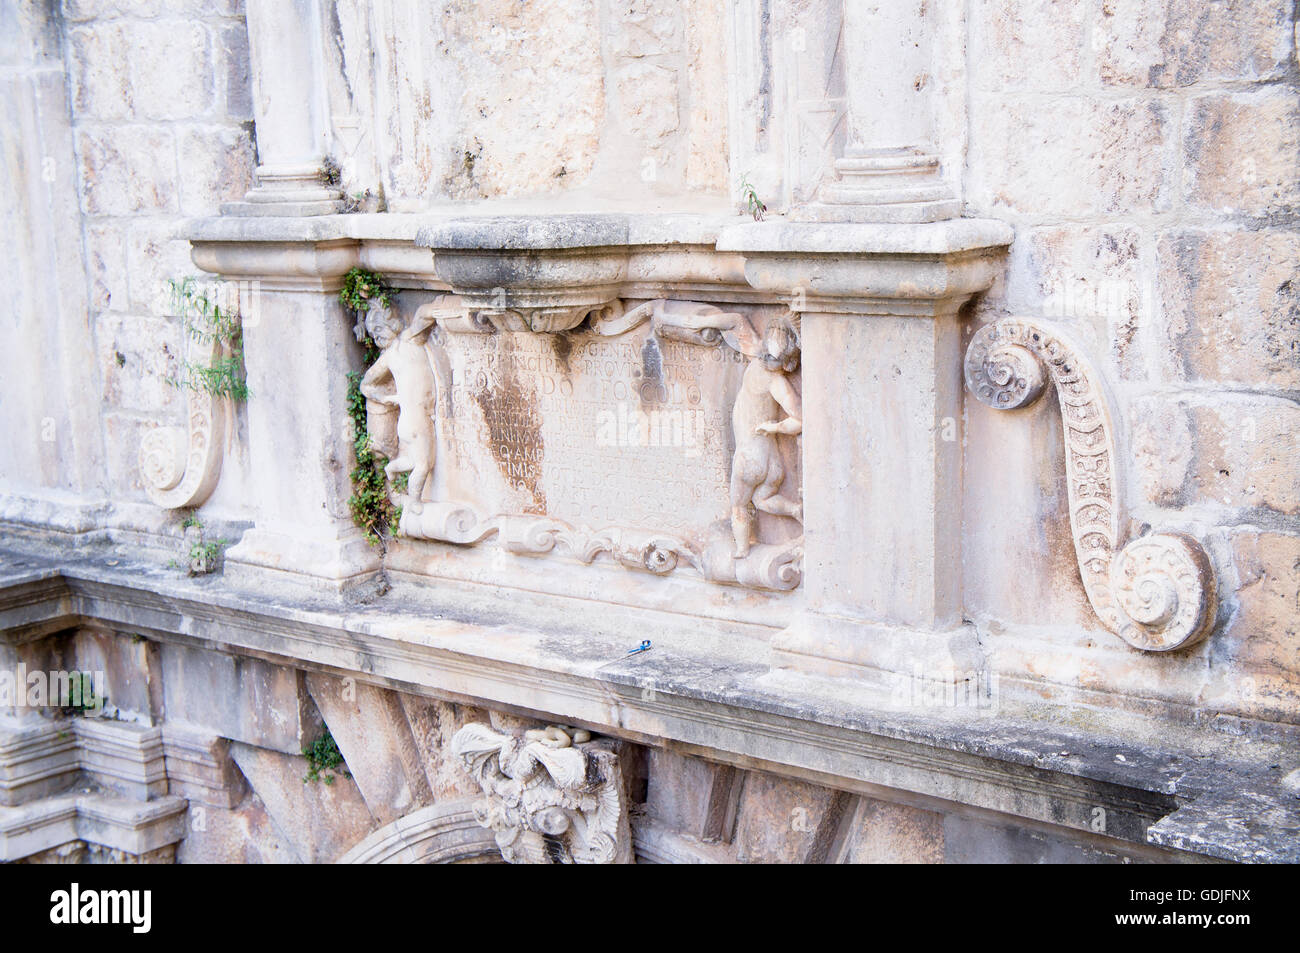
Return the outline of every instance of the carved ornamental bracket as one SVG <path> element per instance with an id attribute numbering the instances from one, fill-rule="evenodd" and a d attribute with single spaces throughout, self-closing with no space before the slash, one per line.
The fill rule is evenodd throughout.
<path id="1" fill-rule="evenodd" d="M 1043 394 L 1049 378 L 1056 390 L 1063 418 L 1070 522 L 1080 573 L 1090 603 L 1105 625 L 1136 649 L 1161 652 L 1187 647 L 1208 636 L 1217 611 L 1214 577 L 1208 557 L 1198 541 L 1182 533 L 1155 533 L 1119 545 L 1121 500 L 1118 487 L 1115 427 L 1101 377 L 1070 339 L 1043 322 L 1010 317 L 985 326 L 974 335 L 965 358 L 965 384 L 980 402 L 999 411 L 1029 406 Z"/>
<path id="2" fill-rule="evenodd" d="M 454 736 L 450 747 L 481 787 L 485 797 L 473 806 L 479 824 L 492 830 L 505 861 L 512 863 L 630 864 L 634 862 L 627 806 L 618 757 L 607 740 L 593 740 L 585 730 L 553 726 L 524 732 L 521 737 L 497 731 L 479 722 L 467 725 Z"/>

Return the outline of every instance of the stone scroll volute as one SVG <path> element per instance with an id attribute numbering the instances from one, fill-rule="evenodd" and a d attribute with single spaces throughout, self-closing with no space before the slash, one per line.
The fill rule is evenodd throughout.
<path id="1" fill-rule="evenodd" d="M 138 458 L 140 473 L 148 497 L 155 505 L 170 509 L 198 507 L 211 495 L 220 477 L 229 416 L 231 411 L 229 399 L 209 393 L 199 388 L 189 388 L 187 398 L 186 427 L 161 426 L 146 431 L 141 441 Z M 222 342 L 215 338 L 210 342 L 209 364 L 227 355 Z"/>
<path id="2" fill-rule="evenodd" d="M 1164 653 L 1192 645 L 1209 635 L 1216 612 L 1215 580 L 1209 560 L 1200 542 L 1182 533 L 1152 533 L 1120 544 L 1122 500 L 1119 487 L 1116 427 L 1103 382 L 1080 348 L 1058 330 L 1043 322 L 1009 317 L 983 327 L 974 335 L 965 357 L 965 378 L 968 389 L 982 403 L 997 410 L 1013 410 L 1033 404 L 1051 383 L 1058 395 L 1063 424 L 1070 521 L 1080 574 L 1091 605 L 1104 624 L 1133 648 Z"/>

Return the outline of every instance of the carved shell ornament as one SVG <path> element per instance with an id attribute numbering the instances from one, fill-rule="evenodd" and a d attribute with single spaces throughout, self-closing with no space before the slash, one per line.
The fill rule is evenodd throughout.
<path id="1" fill-rule="evenodd" d="M 1058 396 L 1063 422 L 1070 521 L 1081 577 L 1091 605 L 1105 625 L 1136 649 L 1163 652 L 1188 647 L 1208 636 L 1217 608 L 1213 570 L 1201 544 L 1187 534 L 1159 533 L 1139 537 L 1119 548 L 1121 498 L 1117 482 L 1115 431 L 1112 414 L 1099 376 L 1073 341 L 1040 321 L 1006 318 L 985 326 L 974 335 L 964 359 L 967 389 L 983 404 L 1002 411 L 1029 406 L 1043 393 L 1050 378 Z"/>

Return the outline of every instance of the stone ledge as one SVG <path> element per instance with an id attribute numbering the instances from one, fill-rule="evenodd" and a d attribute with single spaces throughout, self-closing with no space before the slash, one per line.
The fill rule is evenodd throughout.
<path id="1" fill-rule="evenodd" d="M 546 717 L 551 714 L 613 736 L 863 793 L 905 792 L 1088 832 L 1098 806 L 1106 811 L 1108 835 L 1132 842 L 1150 841 L 1210 857 L 1245 861 L 1300 859 L 1300 848 L 1288 827 L 1300 814 L 1300 802 L 1279 784 L 1296 747 L 1284 726 L 1265 726 L 1252 736 L 1235 736 L 1118 713 L 1006 705 L 995 711 L 904 708 L 859 686 L 813 679 L 772 679 L 751 638 L 729 636 L 723 629 L 699 634 L 663 613 L 646 618 L 637 635 L 654 640 L 654 650 L 630 657 L 604 606 L 518 594 L 497 604 L 440 589 L 400 586 L 370 605 L 349 605 L 309 593 L 238 591 L 218 577 L 194 583 L 141 564 L 107 565 L 91 557 L 56 564 L 39 556 L 0 557 L 0 622 L 10 643 L 84 619 L 157 638 L 243 654 L 305 669 L 342 674 L 387 687 Z M 1246 791 L 1270 808 L 1255 828 L 1243 833 L 1217 804 Z M 1178 810 L 1191 802 L 1203 819 L 1195 839 L 1172 839 Z"/>

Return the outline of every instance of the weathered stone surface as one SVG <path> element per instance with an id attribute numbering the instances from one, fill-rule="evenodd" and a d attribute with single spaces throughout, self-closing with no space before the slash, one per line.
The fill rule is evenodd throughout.
<path id="1" fill-rule="evenodd" d="M 178 144 L 180 166 L 182 170 L 180 185 L 180 206 L 183 213 L 189 215 L 214 214 L 223 202 L 234 201 L 242 197 L 252 185 L 255 147 L 248 130 L 242 127 L 192 127 L 179 135 Z"/>
<path id="2" fill-rule="evenodd" d="M 1246 232 L 1209 230 L 1187 230 L 1163 234 L 1157 245 L 1162 330 L 1169 349 L 1169 374 L 1179 380 L 1200 381 L 1238 388 L 1292 392 L 1300 391 L 1300 270 L 1300 233 L 1289 231 Z"/>
<path id="3" fill-rule="evenodd" d="M 746 777 L 741 799 L 742 809 L 736 832 L 737 857 L 743 863 L 792 863 L 825 862 L 832 840 L 842 820 L 847 800 L 844 795 L 815 785 L 759 774 L 751 774 Z"/>
<path id="4" fill-rule="evenodd" d="M 396 693 L 350 680 L 312 674 L 307 676 L 308 688 L 371 813 L 380 824 L 388 823 L 430 802 L 432 798 L 428 781 L 414 738 Z"/>
<path id="5" fill-rule="evenodd" d="M 355 782 L 344 775 L 335 775 L 332 784 L 323 781 L 303 782 L 309 767 L 306 759 L 234 742 L 230 748 L 237 764 L 266 810 L 278 833 L 303 863 L 327 863 L 336 860 L 377 826 Z M 255 814 L 248 819 L 256 824 L 260 819 Z"/>
<path id="6" fill-rule="evenodd" d="M 141 126 L 101 126 L 79 132 L 77 139 L 85 209 L 88 214 L 124 215 L 140 212 L 174 212 L 177 208 L 177 187 L 176 146 L 171 130 Z"/>
<path id="7" fill-rule="evenodd" d="M 116 408 L 147 413 L 166 408 L 179 408 L 183 402 L 177 387 L 171 382 L 180 378 L 182 334 L 176 322 L 161 318 L 106 315 L 97 320 L 99 364 L 103 374 L 103 399 Z"/>
<path id="8" fill-rule="evenodd" d="M 863 797 L 848 832 L 846 862 L 853 863 L 925 864 L 943 863 L 945 856 L 944 823 L 943 815 L 933 812 Z"/>
<path id="9" fill-rule="evenodd" d="M 1236 397 L 1213 402 L 1151 398 L 1135 405 L 1133 415 L 1134 440 L 1139 481 L 1145 498 L 1160 505 L 1181 506 L 1204 504 L 1236 510 L 1270 511 L 1289 515 L 1300 513 L 1300 472 L 1294 465 L 1296 427 L 1300 424 L 1300 407 L 1287 399 Z"/>
<path id="10" fill-rule="evenodd" d="M 319 731 L 318 717 L 301 684 L 301 673 L 256 660 L 234 657 L 168 644 L 161 651 L 166 718 L 205 728 L 216 734 L 262 748 L 297 755 L 315 740 Z"/>
<path id="11" fill-rule="evenodd" d="M 400 701 L 418 749 L 433 799 L 438 802 L 476 795 L 479 789 L 460 761 L 451 755 L 449 746 L 456 732 L 470 722 L 484 722 L 489 717 L 485 711 L 474 707 L 427 699 L 401 693 Z"/>
<path id="12" fill-rule="evenodd" d="M 1300 204 L 1300 99 L 1292 86 L 1268 86 L 1249 93 L 1208 95 L 1191 100 L 1184 126 L 1182 149 L 1185 157 L 1184 196 L 1189 205 L 1199 209 L 1223 213 L 1261 216 L 1292 211 Z"/>
<path id="13" fill-rule="evenodd" d="M 972 6 L 969 14 L 971 26 L 970 60 L 972 80 L 981 87 L 991 89 L 1070 89 L 1077 85 L 1085 53 L 1085 22 L 1088 12 L 1085 4 L 1062 4 L 1047 0 L 1034 0 L 1028 3 L 1011 0 L 980 0 Z"/>
<path id="14" fill-rule="evenodd" d="M 1109 100 L 1064 97 L 1050 109 L 1044 109 L 1039 98 L 1010 95 L 972 97 L 972 108 L 985 118 L 971 132 L 971 178 L 968 201 L 987 213 L 1002 209 L 1034 216 L 1085 216 L 1120 211 L 1159 212 L 1169 208 L 1174 197 L 1165 154 L 1173 128 L 1167 108 L 1157 101 L 1129 99 Z"/>
<path id="15" fill-rule="evenodd" d="M 1150 3 L 1143 0 L 1093 0 L 1093 44 L 1099 76 L 1103 83 L 1127 86 L 1178 87 L 1211 80 L 1256 80 L 1277 78 L 1286 72 L 1290 53 L 1292 20 L 1287 6 L 1263 0 L 1224 0 L 1212 3 L 1183 0 Z"/>
<path id="16" fill-rule="evenodd" d="M 1238 533 L 1232 537 L 1232 562 L 1238 580 L 1233 593 L 1239 608 L 1215 649 L 1217 666 L 1213 691 L 1216 703 L 1244 710 L 1247 714 L 1267 718 L 1294 708 L 1300 697 L 1300 536 L 1266 532 L 1258 534 Z"/>

